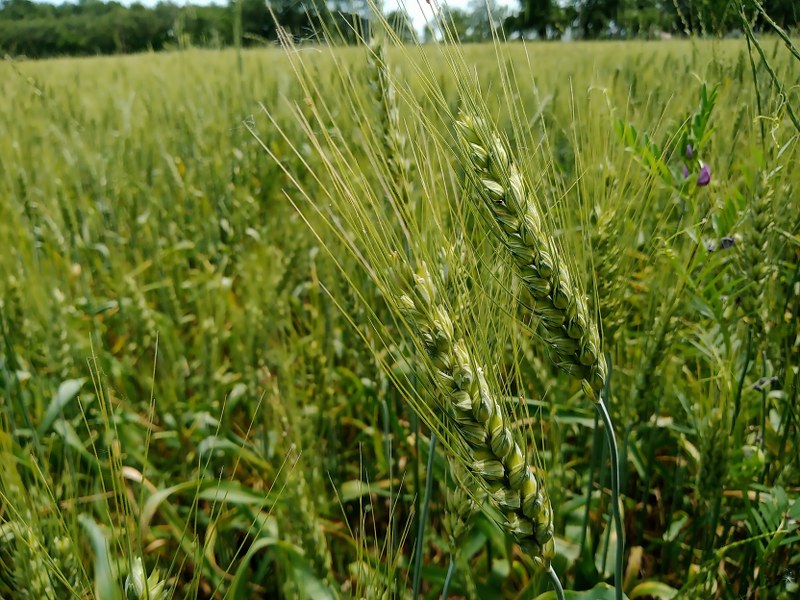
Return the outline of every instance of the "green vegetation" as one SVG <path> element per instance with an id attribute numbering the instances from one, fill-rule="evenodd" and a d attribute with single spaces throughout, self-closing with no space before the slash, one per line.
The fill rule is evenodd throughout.
<path id="1" fill-rule="evenodd" d="M 402 598 L 421 597 L 552 598 L 549 566 L 576 598 L 611 598 L 619 539 L 612 520 L 611 466 L 595 401 L 603 398 L 614 419 L 621 458 L 619 498 L 625 542 L 623 577 L 615 584 L 631 598 L 793 598 L 800 578 L 800 418 L 797 381 L 800 364 L 800 219 L 797 112 L 799 63 L 782 40 L 761 40 L 762 55 L 742 41 L 629 42 L 466 46 L 445 46 L 395 47 L 379 46 L 189 51 L 134 56 L 2 63 L 0 123 L 6 141 L 0 151 L 0 333 L 0 596 L 15 598 Z"/>

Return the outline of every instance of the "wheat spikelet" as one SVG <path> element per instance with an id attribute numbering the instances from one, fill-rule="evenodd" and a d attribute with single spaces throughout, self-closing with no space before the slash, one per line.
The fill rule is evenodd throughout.
<path id="1" fill-rule="evenodd" d="M 158 570 L 155 570 L 148 576 L 145 570 L 141 557 L 136 557 L 133 561 L 130 572 L 124 584 L 124 588 L 126 600 L 166 600 L 170 596 L 169 591 L 165 586 L 165 581 L 160 578 Z"/>
<path id="2" fill-rule="evenodd" d="M 474 517 L 481 510 L 486 494 L 481 492 L 480 484 L 471 475 L 464 465 L 451 457 L 449 461 L 451 474 L 457 485 L 446 488 L 445 507 L 445 514 L 443 520 L 443 525 L 451 557 L 451 568 L 460 563 L 460 568 L 463 578 L 463 583 L 467 598 L 480 598 L 473 575 L 469 567 L 468 560 L 461 551 L 467 533 L 471 530 Z"/>
<path id="3" fill-rule="evenodd" d="M 470 114 L 462 114 L 455 122 L 469 173 L 476 190 L 476 198 L 488 207 L 499 228 L 500 235 L 513 260 L 520 278 L 533 300 L 532 311 L 539 320 L 539 333 L 547 344 L 555 365 L 581 379 L 585 392 L 597 402 L 606 377 L 606 367 L 600 351 L 600 342 L 596 324 L 590 317 L 584 297 L 572 278 L 566 260 L 547 231 L 537 204 L 529 192 L 521 172 L 512 158 L 507 142 L 491 129 L 485 120 Z"/>
<path id="4" fill-rule="evenodd" d="M 412 332 L 421 340 L 428 360 L 418 362 L 429 365 L 428 376 L 438 395 L 439 409 L 445 415 L 456 444 L 462 443 L 466 448 L 466 468 L 469 473 L 488 493 L 490 501 L 503 515 L 501 525 L 529 552 L 548 565 L 553 548 L 553 527 L 550 501 L 542 484 L 528 464 L 525 454 L 515 439 L 503 409 L 491 391 L 483 370 L 471 353 L 465 340 L 456 336 L 456 329 L 448 309 L 440 300 L 437 288 L 424 262 L 415 274 L 406 264 L 396 259 L 397 283 L 402 291 L 395 299 Z"/>
<path id="5" fill-rule="evenodd" d="M 281 395 L 273 379 L 274 390 L 270 400 L 275 426 L 275 433 L 282 450 L 296 462 L 293 471 L 293 486 L 286 492 L 289 499 L 287 503 L 292 519 L 292 528 L 296 533 L 301 546 L 306 553 L 316 575 L 323 580 L 329 580 L 332 576 L 332 560 L 326 536 L 320 520 L 316 505 L 313 500 L 314 496 L 312 485 L 314 478 L 319 475 L 318 470 L 304 463 L 300 463 L 301 458 L 295 454 L 302 445 L 302 437 L 296 429 L 304 425 L 292 421 L 293 412 L 287 409 L 287 398 Z M 296 467 L 299 462 L 302 468 Z"/>
<path id="6" fill-rule="evenodd" d="M 479 510 L 485 494 L 470 493 L 470 490 L 480 490 L 479 485 L 464 466 L 452 458 L 449 460 L 451 472 L 455 481 L 456 485 L 446 490 L 446 512 L 443 522 L 451 552 L 455 553 L 465 533 L 469 530 L 472 519 Z"/>
<path id="7" fill-rule="evenodd" d="M 594 305 L 592 308 L 602 324 L 601 338 L 606 348 L 613 343 L 616 332 L 624 323 L 624 314 L 625 292 L 623 288 L 622 271 L 623 253 L 618 241 L 621 237 L 621 228 L 613 213 L 603 212 L 598 215 L 595 210 L 595 220 L 592 224 L 591 244 L 595 287 Z"/>
<path id="8" fill-rule="evenodd" d="M 406 138 L 401 129 L 400 112 L 397 100 L 397 96 L 388 65 L 384 45 L 380 36 L 375 36 L 371 41 L 367 55 L 369 88 L 372 94 L 372 99 L 378 112 L 380 127 L 380 138 L 391 181 L 401 203 L 407 203 L 409 198 L 409 177 L 410 163 L 406 156 Z"/>
<path id="9" fill-rule="evenodd" d="M 763 173 L 749 211 L 742 252 L 740 254 L 740 267 L 753 289 L 741 297 L 741 307 L 746 317 L 751 321 L 757 338 L 767 332 L 769 308 L 766 290 L 767 282 L 774 270 L 770 254 L 770 233 L 774 224 L 772 209 L 774 190 L 770 175 Z"/>

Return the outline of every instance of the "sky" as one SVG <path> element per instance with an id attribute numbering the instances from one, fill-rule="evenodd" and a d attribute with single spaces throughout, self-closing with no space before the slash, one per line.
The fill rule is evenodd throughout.
<path id="1" fill-rule="evenodd" d="M 424 0 L 384 0 L 383 5 L 385 13 L 389 13 L 400 5 L 404 6 L 411 17 L 415 29 L 420 30 L 427 20 L 431 18 L 432 12 L 432 7 Z M 459 8 L 466 9 L 470 3 L 470 0 L 450 0 L 445 3 L 453 8 Z M 497 4 L 504 6 L 511 6 L 516 8 L 518 4 L 517 0 L 498 0 Z M 436 0 L 432 0 L 435 4 Z"/>

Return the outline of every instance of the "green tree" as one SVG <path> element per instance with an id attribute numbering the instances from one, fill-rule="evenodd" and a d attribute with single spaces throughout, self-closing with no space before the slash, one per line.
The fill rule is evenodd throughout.
<path id="1" fill-rule="evenodd" d="M 548 30 L 552 28 L 553 24 L 553 20 L 554 4 L 553 0 L 521 0 L 522 10 L 518 17 L 519 21 L 519 31 L 532 31 L 536 33 L 538 37 L 543 39 L 548 37 Z"/>
<path id="2" fill-rule="evenodd" d="M 611 25 L 618 23 L 618 15 L 621 3 L 620 0 L 578 0 L 575 4 L 578 21 L 578 28 L 583 38 L 595 38 L 606 37 L 611 31 Z"/>
<path id="3" fill-rule="evenodd" d="M 406 43 L 411 43 L 416 39 L 416 35 L 411 18 L 407 11 L 403 9 L 399 9 L 390 12 L 385 15 L 387 22 L 399 39 Z"/>

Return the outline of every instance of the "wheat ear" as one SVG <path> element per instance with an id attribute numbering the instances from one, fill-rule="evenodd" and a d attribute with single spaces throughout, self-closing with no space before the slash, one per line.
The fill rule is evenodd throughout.
<path id="1" fill-rule="evenodd" d="M 512 432 L 503 409 L 491 391 L 483 370 L 471 353 L 465 340 L 457 337 L 454 323 L 424 262 L 415 274 L 403 262 L 396 260 L 398 283 L 403 292 L 395 299 L 411 330 L 420 340 L 429 360 L 418 362 L 428 365 L 428 375 L 453 434 L 450 446 L 465 444 L 467 457 L 465 465 L 469 473 L 488 493 L 491 502 L 502 514 L 501 524 L 526 550 L 543 564 L 548 565 L 553 552 L 553 526 L 550 502 L 543 485 L 534 473 Z M 460 453 L 455 455 L 456 460 L 463 460 Z"/>
<path id="2" fill-rule="evenodd" d="M 474 515 L 480 510 L 485 494 L 475 492 L 480 489 L 479 484 L 464 466 L 464 465 L 453 458 L 449 458 L 450 470 L 456 485 L 447 488 L 445 501 L 446 511 L 443 521 L 444 529 L 451 552 L 455 552 L 458 548 L 463 537 L 469 529 Z"/>
<path id="3" fill-rule="evenodd" d="M 396 92 L 388 65 L 384 46 L 381 36 L 375 36 L 371 42 L 367 56 L 369 88 L 378 114 L 380 127 L 380 138 L 383 154 L 386 158 L 389 175 L 401 203 L 406 204 L 409 199 L 409 180 L 410 162 L 406 157 L 406 138 L 401 129 L 400 112 Z"/>
<path id="4" fill-rule="evenodd" d="M 464 557 L 459 560 L 460 550 L 466 534 L 470 531 L 474 517 L 481 510 L 486 494 L 481 492 L 480 485 L 461 462 L 452 457 L 449 459 L 450 471 L 456 484 L 446 488 L 445 513 L 443 520 L 443 525 L 450 553 L 450 563 L 442 591 L 442 598 L 446 599 L 450 584 L 456 567 L 456 563 L 460 563 L 467 598 L 478 598 L 479 594 L 472 574 Z"/>
<path id="5" fill-rule="evenodd" d="M 531 297 L 533 314 L 539 321 L 539 333 L 550 349 L 553 362 L 561 369 L 582 380 L 584 390 L 591 399 L 598 402 L 606 377 L 606 367 L 600 351 L 600 342 L 596 324 L 589 315 L 585 299 L 570 275 L 568 264 L 544 225 L 540 209 L 530 193 L 520 170 L 512 158 L 507 141 L 492 130 L 482 118 L 469 114 L 463 114 L 455 121 L 469 174 L 476 190 L 475 199 L 481 201 L 490 211 L 499 228 L 501 239 L 510 253 L 520 278 Z"/>
<path id="6" fill-rule="evenodd" d="M 762 336 L 768 333 L 769 324 L 766 316 L 769 312 L 767 288 L 767 283 L 774 271 L 770 249 L 770 239 L 774 224 L 772 209 L 774 197 L 774 187 L 770 175 L 765 173 L 761 177 L 749 210 L 745 231 L 745 237 L 740 259 L 741 271 L 753 288 L 741 296 L 741 308 L 752 324 L 756 338 L 761 343 Z"/>
<path id="7" fill-rule="evenodd" d="M 582 291 L 570 275 L 569 264 L 546 227 L 538 203 L 530 192 L 520 169 L 513 159 L 508 141 L 493 129 L 485 120 L 474 114 L 462 113 L 456 121 L 456 127 L 467 170 L 476 192 L 473 199 L 489 208 L 499 231 L 499 236 L 510 253 L 518 275 L 531 297 L 531 310 L 538 321 L 538 331 L 550 351 L 550 356 L 556 366 L 580 379 L 584 392 L 593 401 L 605 425 L 612 464 L 612 505 L 615 527 L 619 542 L 615 558 L 615 596 L 622 599 L 623 543 L 624 530 L 619 504 L 619 458 L 611 417 L 601 395 L 606 384 L 607 373 L 596 322 L 590 316 Z M 557 589 L 560 584 L 551 568 L 550 572 Z"/>

